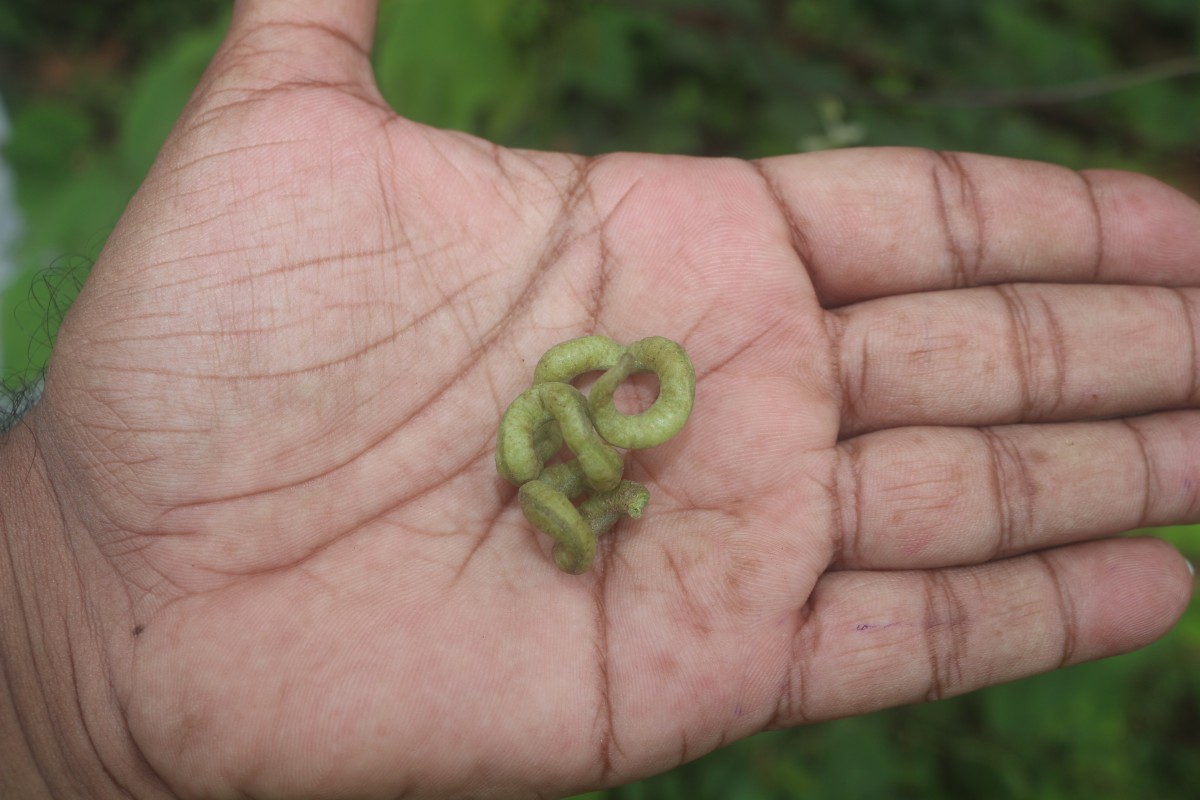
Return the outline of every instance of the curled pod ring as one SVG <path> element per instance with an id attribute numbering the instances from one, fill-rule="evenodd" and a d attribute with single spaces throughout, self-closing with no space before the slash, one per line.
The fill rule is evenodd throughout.
<path id="1" fill-rule="evenodd" d="M 650 337 L 633 343 L 611 368 L 597 380 L 588 397 L 589 414 L 596 429 L 607 442 L 619 447 L 640 449 L 660 445 L 675 436 L 687 421 L 694 403 L 695 375 L 693 365 L 681 346 L 664 337 Z M 659 395 L 647 411 L 627 416 L 616 410 L 613 398 L 616 388 L 634 372 L 654 372 L 659 380 Z"/>

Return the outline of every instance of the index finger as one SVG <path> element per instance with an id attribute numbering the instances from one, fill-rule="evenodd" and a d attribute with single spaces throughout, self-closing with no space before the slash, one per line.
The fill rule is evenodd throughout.
<path id="1" fill-rule="evenodd" d="M 875 297 L 1009 282 L 1104 283 L 1200 285 L 1200 204 L 1180 192 L 1144 175 L 1110 171 L 1076 171 L 1048 164 L 973 154 L 883 148 L 845 150 L 763 160 L 758 164 L 792 230 L 792 243 L 811 276 L 822 305 L 828 308 Z"/>

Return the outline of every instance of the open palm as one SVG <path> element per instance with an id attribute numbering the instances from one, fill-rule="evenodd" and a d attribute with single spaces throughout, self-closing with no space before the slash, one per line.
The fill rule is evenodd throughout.
<path id="1" fill-rule="evenodd" d="M 624 155 L 594 158 L 512 151 L 396 118 L 375 93 L 367 59 L 372 9 L 317 3 L 244 2 L 223 50 L 115 233 L 63 329 L 34 426 L 70 532 L 95 559 L 86 572 L 116 699 L 148 775 L 182 796 L 333 797 L 570 792 L 656 773 L 755 731 L 947 695 L 1136 647 L 1162 634 L 1184 608 L 1191 584 L 1179 555 L 1154 540 L 1074 543 L 1140 525 L 1196 518 L 1199 432 L 1194 364 L 1200 275 L 1200 210 L 1148 179 L 904 150 L 848 152 L 756 163 Z M 550 344 L 594 332 L 625 342 L 660 334 L 685 345 L 698 371 L 695 412 L 682 433 L 666 445 L 630 454 L 625 473 L 651 489 L 646 517 L 617 525 L 587 575 L 559 573 L 493 466 L 497 421 Z"/>

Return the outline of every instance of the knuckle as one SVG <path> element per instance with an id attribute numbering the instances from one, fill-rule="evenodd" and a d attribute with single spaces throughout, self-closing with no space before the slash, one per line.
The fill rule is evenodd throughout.
<path id="1" fill-rule="evenodd" d="M 966 674 L 968 647 L 969 616 L 959 590 L 945 573 L 931 573 L 926 577 L 925 594 L 925 616 L 923 622 L 924 637 L 928 661 L 929 678 L 926 698 L 931 701 L 944 699 L 961 693 L 967 685 Z"/>
<path id="2" fill-rule="evenodd" d="M 947 272 L 950 276 L 950 285 L 956 287 L 974 286 L 987 280 L 980 275 L 985 261 L 986 214 L 979 189 L 967 165 L 961 157 L 954 153 L 933 151 L 930 177 L 934 206 L 942 225 Z"/>
<path id="3" fill-rule="evenodd" d="M 1018 420 L 1039 420 L 1054 416 L 1065 408 L 1069 373 L 1068 353 L 1063 328 L 1052 306 L 1038 288 L 1009 285 L 995 287 L 1008 318 L 1008 341 L 1018 381 L 1019 407 L 1015 412 Z"/>
<path id="4" fill-rule="evenodd" d="M 992 559 L 1020 551 L 1025 541 L 1020 532 L 1035 529 L 1038 501 L 1042 487 L 1033 479 L 1033 473 L 1016 441 L 991 429 L 982 429 L 980 433 L 986 449 L 993 508 L 992 517 L 995 521 L 994 543 Z"/>

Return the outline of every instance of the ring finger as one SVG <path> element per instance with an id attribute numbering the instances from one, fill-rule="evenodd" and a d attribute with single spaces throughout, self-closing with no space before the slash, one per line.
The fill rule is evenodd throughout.
<path id="1" fill-rule="evenodd" d="M 1168 412 L 1135 419 L 1097 422 L 1006 426 L 982 429 L 938 427 L 902 428 L 868 434 L 840 443 L 836 478 L 839 545 L 834 564 L 843 569 L 915 569 L 975 563 L 1135 528 L 1200 520 L 1200 416 L 1193 412 Z"/>

